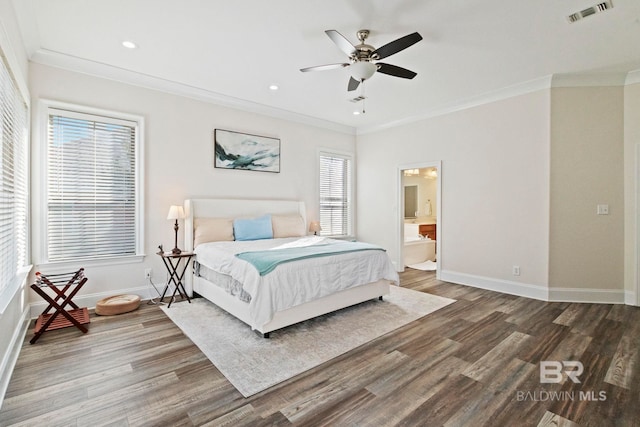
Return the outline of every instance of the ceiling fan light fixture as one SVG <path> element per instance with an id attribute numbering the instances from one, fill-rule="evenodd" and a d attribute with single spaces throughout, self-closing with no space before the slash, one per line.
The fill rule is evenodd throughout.
<path id="1" fill-rule="evenodd" d="M 367 61 L 358 61 L 350 65 L 351 76 L 355 79 L 361 82 L 371 77 L 376 71 L 377 67 L 374 63 Z"/>
<path id="2" fill-rule="evenodd" d="M 315 71 L 349 67 L 350 75 L 346 91 L 351 92 L 362 87 L 362 98 L 364 98 L 364 82 L 378 72 L 388 75 L 408 79 L 412 79 L 418 74 L 410 70 L 390 64 L 375 62 L 400 52 L 423 39 L 417 31 L 377 48 L 365 43 L 371 31 L 363 29 L 356 33 L 361 44 L 354 45 L 340 33 L 335 30 L 325 30 L 326 35 L 348 56 L 348 62 L 301 68 L 301 72 Z M 365 112 L 363 100 L 362 114 Z"/>

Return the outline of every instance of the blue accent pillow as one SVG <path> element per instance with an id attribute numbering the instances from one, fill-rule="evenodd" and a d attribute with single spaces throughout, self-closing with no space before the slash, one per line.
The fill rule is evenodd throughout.
<path id="1" fill-rule="evenodd" d="M 236 219 L 233 221 L 233 225 L 235 240 L 240 241 L 252 240 L 269 239 L 273 238 L 273 232 L 272 228 L 271 215 L 269 214 L 253 219 Z"/>

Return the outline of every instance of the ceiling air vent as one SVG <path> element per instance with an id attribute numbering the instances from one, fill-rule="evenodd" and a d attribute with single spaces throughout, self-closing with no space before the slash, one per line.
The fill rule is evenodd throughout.
<path id="1" fill-rule="evenodd" d="M 359 96 L 358 96 L 352 99 L 350 99 L 351 102 L 356 103 L 364 100 L 365 98 L 365 97 L 361 95 Z"/>
<path id="2" fill-rule="evenodd" d="M 582 19 L 595 14 L 601 12 L 611 9 L 613 6 L 612 0 L 607 0 L 597 4 L 593 6 L 567 16 L 568 23 L 573 23 L 578 21 Z"/>

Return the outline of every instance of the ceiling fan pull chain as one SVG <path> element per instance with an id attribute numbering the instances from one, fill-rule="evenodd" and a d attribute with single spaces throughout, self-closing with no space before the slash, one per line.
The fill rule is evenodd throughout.
<path id="1" fill-rule="evenodd" d="M 362 99 L 363 97 L 362 104 L 362 114 L 365 114 L 365 106 L 366 102 L 365 89 L 365 80 L 363 80 L 362 83 Z"/>

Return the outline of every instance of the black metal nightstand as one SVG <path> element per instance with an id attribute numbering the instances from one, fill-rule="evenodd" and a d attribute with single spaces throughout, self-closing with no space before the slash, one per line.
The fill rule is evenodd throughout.
<path id="1" fill-rule="evenodd" d="M 170 276 L 164 289 L 161 296 L 160 301 L 163 300 L 172 282 L 175 286 L 175 287 L 167 308 L 169 308 L 175 297 L 177 291 L 182 299 L 186 297 L 189 303 L 191 302 L 182 282 L 187 268 L 191 259 L 195 254 L 192 252 L 182 252 L 177 254 L 172 252 L 158 252 L 157 254 L 161 257 Z M 184 259 L 184 263 L 180 271 L 180 264 Z"/>

